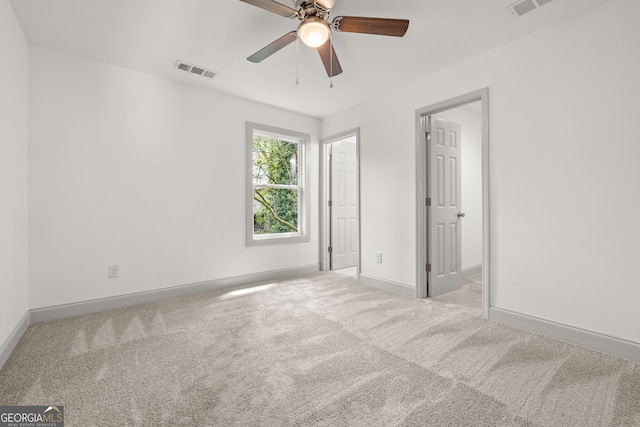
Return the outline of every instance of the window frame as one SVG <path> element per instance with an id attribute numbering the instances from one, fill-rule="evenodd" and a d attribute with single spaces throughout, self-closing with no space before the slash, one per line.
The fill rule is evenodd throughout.
<path id="1" fill-rule="evenodd" d="M 267 245 L 285 243 L 301 243 L 310 241 L 309 228 L 310 216 L 308 160 L 307 153 L 310 140 L 310 134 L 280 128 L 247 121 L 246 128 L 246 246 L 253 246 Z M 280 140 L 298 143 L 298 182 L 297 186 L 298 194 L 298 232 L 254 235 L 254 225 L 253 196 L 255 187 L 267 187 L 260 184 L 253 184 L 253 139 L 255 134 L 259 134 Z M 288 186 L 269 185 L 268 187 L 279 188 L 292 188 Z"/>

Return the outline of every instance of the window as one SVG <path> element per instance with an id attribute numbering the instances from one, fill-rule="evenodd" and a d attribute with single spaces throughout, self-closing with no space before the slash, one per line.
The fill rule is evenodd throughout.
<path id="1" fill-rule="evenodd" d="M 253 123 L 247 121 L 247 246 L 264 244 L 306 242 L 310 240 L 307 230 L 308 222 L 308 198 L 306 190 L 306 151 L 310 135 Z"/>

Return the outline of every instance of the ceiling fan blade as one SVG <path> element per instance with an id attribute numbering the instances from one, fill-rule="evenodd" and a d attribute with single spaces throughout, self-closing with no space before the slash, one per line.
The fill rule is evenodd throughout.
<path id="1" fill-rule="evenodd" d="M 341 74 L 343 71 L 340 64 L 335 51 L 335 49 L 332 45 L 330 38 L 326 43 L 321 46 L 317 48 L 329 77 L 332 77 Z"/>
<path id="2" fill-rule="evenodd" d="M 247 58 L 251 62 L 258 63 L 262 61 L 275 53 L 293 42 L 297 39 L 297 31 L 291 31 L 283 36 Z"/>
<path id="3" fill-rule="evenodd" d="M 296 10 L 277 2 L 272 0 L 239 0 L 241 1 L 255 6 L 276 14 L 289 18 L 297 18 L 298 14 Z"/>
<path id="4" fill-rule="evenodd" d="M 336 0 L 315 0 L 315 3 L 319 6 L 327 11 L 331 10 L 334 6 L 336 2 Z"/>
<path id="5" fill-rule="evenodd" d="M 341 32 L 350 32 L 381 35 L 400 37 L 404 36 L 409 26 L 409 20 L 399 19 L 371 18 L 363 17 L 338 16 L 332 21 L 332 27 Z"/>

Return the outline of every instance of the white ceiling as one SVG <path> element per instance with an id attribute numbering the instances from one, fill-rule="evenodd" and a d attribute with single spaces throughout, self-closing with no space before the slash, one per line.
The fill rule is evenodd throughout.
<path id="1" fill-rule="evenodd" d="M 329 80 L 317 52 L 301 44 L 299 56 L 300 85 L 296 86 L 296 43 L 292 44 L 259 64 L 250 63 L 245 58 L 296 27 L 298 21 L 281 17 L 237 0 L 10 0 L 28 42 L 162 77 L 227 93 L 317 117 L 325 117 L 363 102 L 380 93 L 413 81 L 609 0 L 556 0 L 522 17 L 512 16 L 507 8 L 512 0 L 338 0 L 330 16 L 362 16 L 411 19 L 409 29 L 404 38 L 334 32 L 334 46 L 345 73 L 334 78 L 334 88 L 329 88 Z M 178 59 L 220 72 L 213 80 L 177 70 L 174 65 Z M 293 0 L 281 0 L 292 7 Z"/>

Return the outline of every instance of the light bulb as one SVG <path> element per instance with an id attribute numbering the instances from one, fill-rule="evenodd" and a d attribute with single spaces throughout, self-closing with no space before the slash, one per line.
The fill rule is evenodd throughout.
<path id="1" fill-rule="evenodd" d="M 316 48 L 323 45 L 329 38 L 330 29 L 327 23 L 323 20 L 314 16 L 306 19 L 301 23 L 298 29 L 298 34 L 301 40 L 309 47 Z"/>

